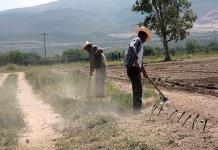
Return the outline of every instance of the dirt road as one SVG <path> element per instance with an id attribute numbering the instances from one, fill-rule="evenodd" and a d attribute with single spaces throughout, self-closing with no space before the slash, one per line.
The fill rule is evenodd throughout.
<path id="1" fill-rule="evenodd" d="M 56 138 L 60 137 L 61 136 L 59 132 L 58 131 L 62 126 L 63 125 L 63 121 L 60 115 L 54 112 L 52 108 L 41 100 L 39 96 L 35 95 L 32 89 L 32 88 L 27 81 L 24 73 L 18 73 L 18 85 L 17 98 L 19 102 L 21 108 L 24 114 L 24 116 L 26 124 L 26 128 L 24 128 L 20 134 L 19 145 L 19 149 L 32 149 L 43 150 L 50 149 L 48 150 L 54 149 L 55 145 Z"/>

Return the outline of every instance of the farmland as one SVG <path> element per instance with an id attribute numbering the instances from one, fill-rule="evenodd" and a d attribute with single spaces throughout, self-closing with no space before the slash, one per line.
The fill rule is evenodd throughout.
<path id="1" fill-rule="evenodd" d="M 151 110 L 153 106 L 158 100 L 158 95 L 148 81 L 144 80 L 143 110 L 141 114 L 136 115 L 132 113 L 132 106 L 131 86 L 125 72 L 125 68 L 119 65 L 110 65 L 107 70 L 107 97 L 103 99 L 95 99 L 93 93 L 94 79 L 92 79 L 90 91 L 86 93 L 86 88 L 88 80 L 88 64 L 78 63 L 63 65 L 41 66 L 18 67 L 14 66 L 1 68 L 1 91 L 10 89 L 16 94 L 12 95 L 13 105 L 8 105 L 11 107 L 16 107 L 20 119 L 16 120 L 12 117 L 8 117 L 8 121 L 20 121 L 19 126 L 4 129 L 4 133 L 8 133 L 13 132 L 13 143 L 9 143 L 4 147 L 18 147 L 21 149 L 42 149 L 46 148 L 55 149 L 185 149 L 218 149 L 218 134 L 218 113 L 217 109 L 218 104 L 217 91 L 218 81 L 217 77 L 218 67 L 218 60 L 215 56 L 210 58 L 179 61 L 164 63 L 160 62 L 156 63 L 147 64 L 146 68 L 148 73 L 161 88 L 164 93 L 170 99 L 171 103 L 165 106 L 162 112 L 158 115 L 160 107 L 151 114 Z M 191 129 L 193 121 L 198 114 L 200 115 L 196 122 L 193 130 Z M 181 126 L 189 115 L 192 115 L 185 125 Z M 179 112 L 175 114 L 169 120 L 169 116 L 176 110 Z M 7 105 L 2 96 L 1 101 L 2 105 Z M 178 119 L 184 111 L 186 112 L 178 123 Z M 208 121 L 204 132 L 203 129 L 206 118 Z M 4 134 L 6 140 L 12 134 Z M 11 89 L 11 81 L 15 86 Z M 10 110 L 9 116 L 14 116 Z M 6 74 L 3 72 L 11 72 L 12 74 Z M 5 116 L 2 112 L 0 116 Z"/>

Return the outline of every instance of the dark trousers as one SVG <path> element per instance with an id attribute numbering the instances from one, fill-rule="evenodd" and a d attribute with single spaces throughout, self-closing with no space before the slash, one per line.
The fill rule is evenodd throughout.
<path id="1" fill-rule="evenodd" d="M 132 85 L 133 95 L 133 106 L 134 110 L 139 110 L 140 112 L 142 105 L 142 88 L 141 77 L 141 73 L 140 68 L 136 67 L 130 67 L 132 68 L 127 68 L 127 74 L 130 79 Z"/>

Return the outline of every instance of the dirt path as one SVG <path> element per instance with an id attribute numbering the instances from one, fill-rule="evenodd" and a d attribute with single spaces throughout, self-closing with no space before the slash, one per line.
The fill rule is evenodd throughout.
<path id="1" fill-rule="evenodd" d="M 152 144 L 158 146 L 162 149 L 176 149 L 180 150 L 195 149 L 210 149 L 208 150 L 218 149 L 218 110 L 216 109 L 218 106 L 218 98 L 212 96 L 189 93 L 178 91 L 172 91 L 162 90 L 168 96 L 171 101 L 170 106 L 166 107 L 159 117 L 156 115 L 150 115 L 150 111 L 146 110 L 143 110 L 143 113 L 137 116 L 129 116 L 125 118 L 120 118 L 120 126 L 126 130 L 129 134 L 135 138 L 142 139 L 145 137 L 149 137 L 148 141 Z M 191 130 L 192 122 L 190 121 L 194 119 L 194 117 L 192 117 L 183 128 L 181 125 L 190 114 L 191 114 L 195 116 L 199 113 L 201 116 L 197 123 L 196 121 L 196 126 L 195 130 Z M 131 85 L 125 82 L 113 81 L 114 85 L 127 92 L 131 92 Z M 207 128 L 205 132 L 202 131 L 203 125 L 200 121 L 206 118 L 210 118 Z M 180 121 L 182 123 L 177 123 L 177 119 L 181 114 L 184 110 L 189 113 Z M 179 109 L 179 113 L 174 116 L 171 120 L 166 120 L 175 109 Z M 159 113 L 156 110 L 155 114 Z"/>
<path id="2" fill-rule="evenodd" d="M 8 74 L 4 73 L 5 74 L 0 74 L 0 88 L 1 86 L 8 76 Z"/>
<path id="3" fill-rule="evenodd" d="M 37 95 L 35 95 L 33 91 L 26 78 L 24 73 L 18 73 L 18 87 L 17 98 L 22 109 L 24 114 L 26 124 L 26 128 L 24 128 L 20 134 L 19 143 L 19 149 L 32 149 L 42 150 L 50 149 L 48 150 L 54 149 L 55 145 L 56 138 L 61 137 L 60 133 L 58 133 L 58 129 L 62 128 L 63 122 L 63 121 L 60 115 L 55 113 L 50 106 L 44 103 L 40 99 Z"/>

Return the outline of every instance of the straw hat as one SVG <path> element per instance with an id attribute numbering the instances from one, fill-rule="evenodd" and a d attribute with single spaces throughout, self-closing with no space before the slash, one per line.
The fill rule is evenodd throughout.
<path id="1" fill-rule="evenodd" d="M 87 40 L 83 46 L 83 50 L 84 49 L 88 46 L 93 44 L 88 41 Z"/>
<path id="2" fill-rule="evenodd" d="M 148 36 L 146 40 L 146 42 L 153 40 L 152 39 L 153 34 L 150 29 L 143 27 L 137 27 L 136 30 L 137 33 L 141 32 L 139 31 L 145 32 Z"/>

